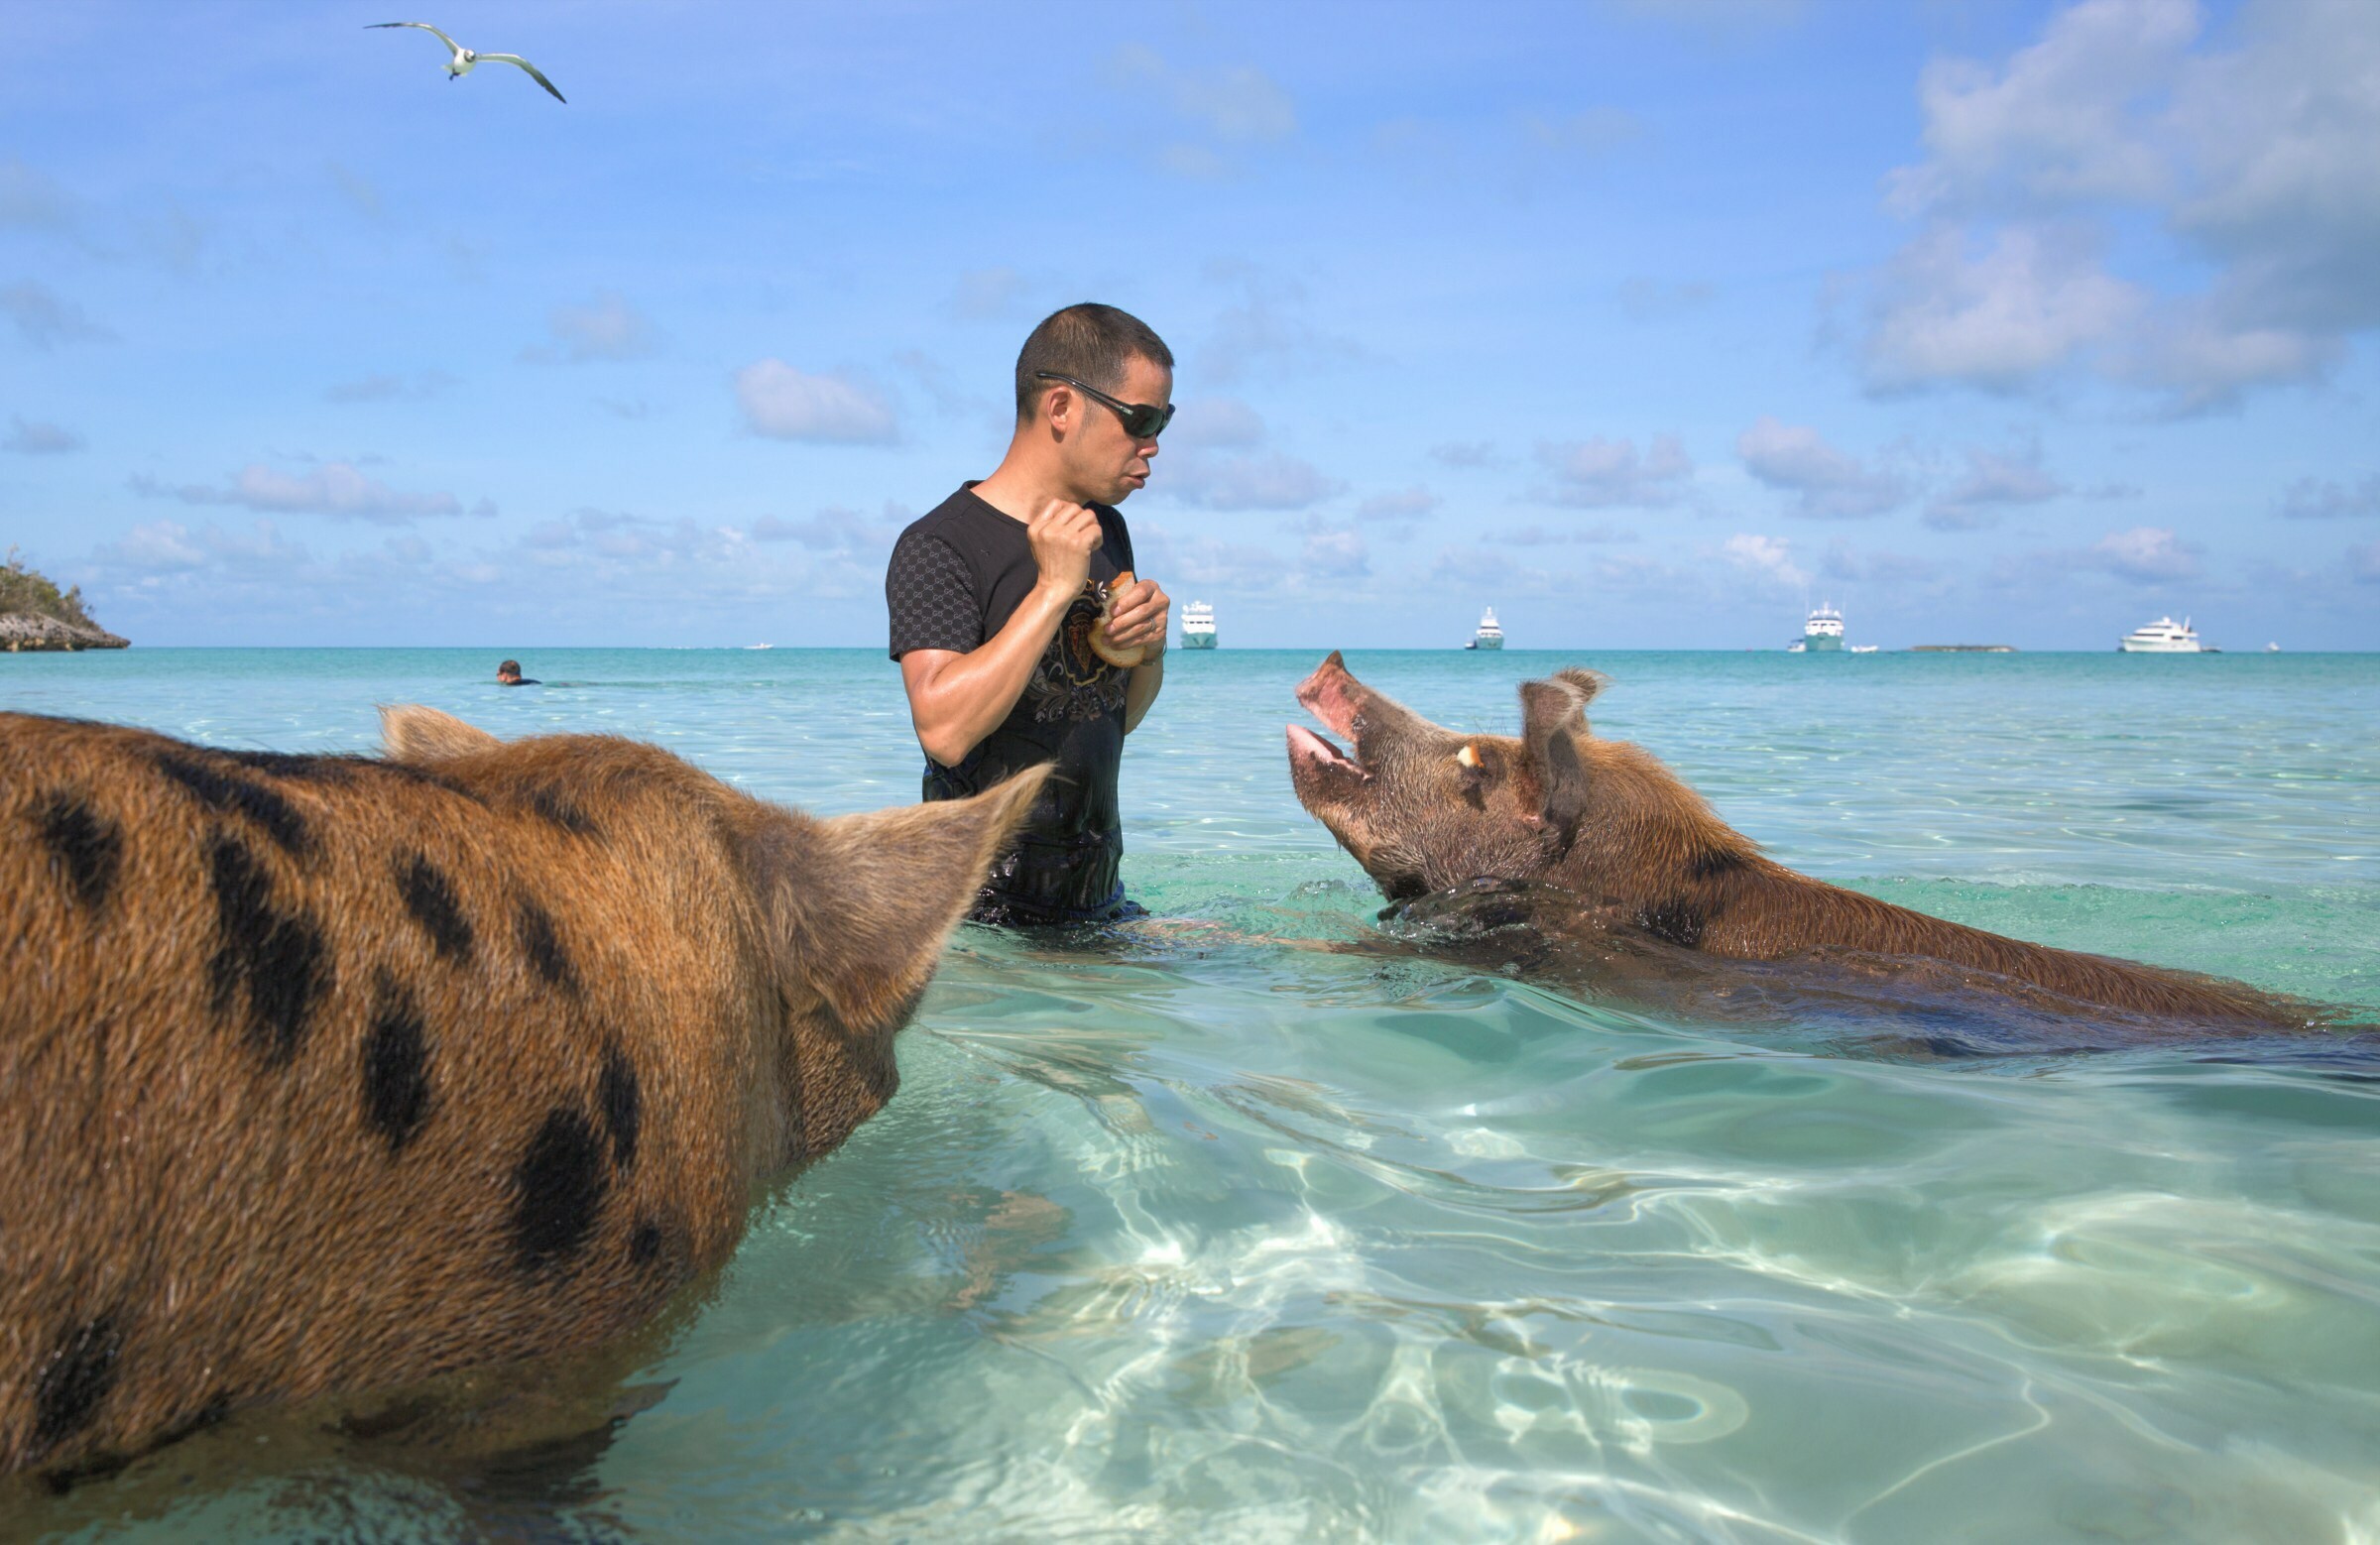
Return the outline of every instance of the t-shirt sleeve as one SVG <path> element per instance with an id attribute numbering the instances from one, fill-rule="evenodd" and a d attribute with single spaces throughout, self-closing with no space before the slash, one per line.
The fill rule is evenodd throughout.
<path id="1" fill-rule="evenodd" d="M 897 541 L 887 571 L 886 592 L 890 618 L 890 655 L 895 659 L 912 650 L 926 649 L 968 653 L 983 644 L 982 617 L 966 563 L 946 541 L 924 533 L 910 532 Z"/>

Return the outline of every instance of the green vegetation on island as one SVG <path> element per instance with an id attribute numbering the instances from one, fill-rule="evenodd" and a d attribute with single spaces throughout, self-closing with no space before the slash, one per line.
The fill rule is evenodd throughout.
<path id="1" fill-rule="evenodd" d="M 77 585 L 61 592 L 52 580 L 27 565 L 11 545 L 4 565 L 0 565 L 0 648 L 11 653 L 30 651 L 77 651 L 87 649 L 119 649 L 128 647 L 128 641 L 105 631 L 87 614 Z"/>

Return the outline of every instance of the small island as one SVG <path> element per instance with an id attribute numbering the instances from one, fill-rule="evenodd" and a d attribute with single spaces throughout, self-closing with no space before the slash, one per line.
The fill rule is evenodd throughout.
<path id="1" fill-rule="evenodd" d="M 0 648 L 10 653 L 129 648 L 129 641 L 101 629 L 84 609 L 78 585 L 61 592 L 50 579 L 26 565 L 12 545 L 0 570 Z"/>

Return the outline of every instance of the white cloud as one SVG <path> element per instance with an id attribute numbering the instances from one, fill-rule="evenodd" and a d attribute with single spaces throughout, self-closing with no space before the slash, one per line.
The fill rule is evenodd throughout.
<path id="1" fill-rule="evenodd" d="M 327 168 L 335 185 L 357 210 L 369 219 L 379 221 L 385 217 L 385 206 L 377 185 L 368 178 L 333 160 Z"/>
<path id="2" fill-rule="evenodd" d="M 46 351 L 61 343 L 109 341 L 116 336 L 110 329 L 91 320 L 78 305 L 63 298 L 37 281 L 26 280 L 0 289 L 0 312 L 5 312 L 15 323 L 20 336 L 32 346 Z"/>
<path id="3" fill-rule="evenodd" d="M 2291 328 L 2241 324 L 2210 299 L 2182 301 L 2162 307 L 2110 362 L 2110 370 L 2121 378 L 2166 393 L 2168 413 L 2184 415 L 2236 406 L 2251 387 L 2307 382 L 2320 377 L 2343 355 L 2340 340 Z"/>
<path id="4" fill-rule="evenodd" d="M 2228 267 L 2214 297 L 2234 326 L 2309 330 L 2322 336 L 2380 324 L 2380 12 L 2363 0 L 2268 0 L 2246 6 L 2238 20 L 2239 48 L 2188 60 L 2177 78 L 2171 121 L 2176 156 L 2193 174 L 2184 194 L 2169 211 L 2174 228 Z"/>
<path id="5" fill-rule="evenodd" d="M 1167 575 L 1166 588 L 1175 591 L 1191 585 L 1223 588 L 1244 596 L 1279 590 L 1294 566 L 1267 547 L 1210 536 L 1178 537 L 1162 525 L 1150 521 L 1135 531 L 1135 546 L 1144 572 Z"/>
<path id="6" fill-rule="evenodd" d="M 2199 547 L 2180 540 L 2172 529 L 2142 527 L 2108 534 L 2083 554 L 2086 564 L 2128 579 L 2145 582 L 2189 578 L 2200 573 Z"/>
<path id="7" fill-rule="evenodd" d="M 2351 487 L 2335 481 L 2302 478 L 2291 484 L 2282 497 L 2277 510 L 2282 517 L 2293 519 L 2318 519 L 2362 518 L 2380 516 L 2380 473 L 2374 473 Z"/>
<path id="8" fill-rule="evenodd" d="M 2014 225 L 1997 231 L 1986 250 L 1973 251 L 1966 230 L 1944 225 L 1921 235 L 1892 260 L 1873 291 L 1862 363 L 1870 388 L 1890 392 L 1950 381 L 2000 393 L 2023 388 L 2044 372 L 2119 335 L 2145 312 L 2143 293 L 2101 270 L 2091 238 L 2073 230 Z"/>
<path id="9" fill-rule="evenodd" d="M 194 532 L 169 520 L 134 527 L 121 540 L 94 548 L 92 558 L 114 580 L 214 571 L 251 581 L 282 579 L 305 565 L 310 557 L 303 545 L 286 540 L 272 522 L 259 520 L 245 533 L 230 532 L 210 523 Z"/>
<path id="10" fill-rule="evenodd" d="M 1412 521 L 1427 515 L 1439 507 L 1442 501 L 1426 487 L 1415 485 L 1403 490 L 1382 492 L 1368 497 L 1356 506 L 1355 515 L 1360 520 Z"/>
<path id="11" fill-rule="evenodd" d="M 1639 539 L 1637 532 L 1604 523 L 1587 527 L 1550 529 L 1538 524 L 1500 530 L 1489 534 L 1488 539 L 1507 546 L 1530 547 L 1559 545 L 1626 543 Z"/>
<path id="12" fill-rule="evenodd" d="M 648 319 L 632 307 L 620 293 L 606 290 L 598 293 L 591 302 L 583 306 L 559 305 L 548 314 L 548 330 L 555 343 L 551 346 L 534 345 L 524 350 L 524 358 L 544 363 L 562 357 L 574 363 L 629 360 L 648 356 L 657 351 L 659 339 Z"/>
<path id="13" fill-rule="evenodd" d="M 825 507 L 808 521 L 790 522 L 770 515 L 753 522 L 749 534 L 754 540 L 766 542 L 793 541 L 813 550 L 890 555 L 895 537 L 911 518 L 906 510 L 889 503 L 880 516 L 872 517 L 841 507 Z"/>
<path id="14" fill-rule="evenodd" d="M 1287 91 L 1265 71 L 1247 63 L 1206 70 L 1177 67 L 1145 45 L 1129 44 L 1110 57 L 1105 71 L 1110 88 L 1141 108 L 1152 106 L 1171 113 L 1177 128 L 1188 136 L 1158 145 L 1148 160 L 1179 177 L 1212 181 L 1232 176 L 1250 152 L 1294 139 L 1298 126 L 1294 102 Z"/>
<path id="15" fill-rule="evenodd" d="M 1150 485 L 1186 501 L 1216 510 L 1303 510 L 1344 491 L 1345 485 L 1304 461 L 1277 451 L 1216 459 L 1186 458 L 1169 470 L 1159 461 Z"/>
<path id="16" fill-rule="evenodd" d="M 0 229 L 61 229 L 73 222 L 73 201 L 62 186 L 15 156 L 0 161 Z"/>
<path id="17" fill-rule="evenodd" d="M 1942 577 L 1938 566 L 1924 558 L 1887 551 L 1856 552 L 1846 540 L 1839 537 L 1831 540 L 1821 566 L 1824 574 L 1829 578 L 1863 584 L 1898 593 L 1935 582 Z"/>
<path id="18" fill-rule="evenodd" d="M 1366 577 L 1370 571 L 1368 546 L 1354 530 L 1327 530 L 1311 534 L 1305 542 L 1302 555 L 1305 568 L 1310 574 L 1330 578 Z"/>
<path id="19" fill-rule="evenodd" d="M 1631 440 L 1597 437 L 1581 442 L 1538 444 L 1537 457 L 1554 475 L 1555 485 L 1544 497 L 1555 503 L 1582 508 L 1656 507 L 1673 503 L 1678 495 L 1675 486 L 1691 477 L 1694 468 L 1676 434 L 1655 434 L 1641 456 Z"/>
<path id="20" fill-rule="evenodd" d="M 1888 204 L 1928 223 L 1878 282 L 1864 363 L 1871 385 L 1886 390 L 1948 382 L 2011 391 L 2070 361 L 2163 396 L 2168 412 L 2189 414 L 2232 406 L 2257 389 L 2319 380 L 2342 358 L 2347 336 L 2380 325 L 2380 9 L 2363 0 L 2249 0 L 2208 38 L 2192 0 L 2085 0 L 2052 15 L 2039 39 L 1998 66 L 1959 59 L 1932 62 L 1919 82 L 1929 159 L 1890 178 Z M 2169 243 L 2162 271 L 2212 270 L 2202 287 L 2154 290 L 2115 276 L 2098 257 L 2107 231 L 2138 228 L 2143 213 Z"/>
<path id="21" fill-rule="evenodd" d="M 386 373 L 369 375 L 331 385 L 322 394 L 326 402 L 346 405 L 382 401 L 418 401 L 434 396 L 455 384 L 455 378 L 439 370 L 424 370 L 404 374 Z"/>
<path id="22" fill-rule="evenodd" d="M 809 374 L 770 357 L 736 372 L 735 391 L 747 423 L 754 433 L 779 439 L 831 443 L 890 443 L 898 437 L 892 410 L 871 387 L 839 374 Z"/>
<path id="23" fill-rule="evenodd" d="M 1013 268 L 1001 266 L 962 273 L 956 282 L 950 307 L 955 314 L 966 319 L 989 319 L 1011 314 L 1026 288 L 1023 277 Z"/>
<path id="24" fill-rule="evenodd" d="M 28 420 L 19 416 L 12 416 L 12 428 L 4 443 L 6 450 L 24 454 L 57 454 L 69 452 L 82 448 L 85 442 L 83 436 L 73 430 L 55 424 Z"/>
<path id="25" fill-rule="evenodd" d="M 1144 45 L 1125 45 L 1111 58 L 1111 72 L 1121 86 L 1134 92 L 1151 91 L 1177 114 L 1214 138 L 1233 144 L 1271 143 L 1293 137 L 1298 127 L 1294 103 L 1287 91 L 1261 69 L 1243 64 L 1206 72 L 1177 68 Z"/>
<path id="26" fill-rule="evenodd" d="M 1726 538 L 1718 548 L 1717 556 L 1745 574 L 1790 590 L 1806 588 L 1810 582 L 1810 575 L 1792 559 L 1790 540 L 1756 534 L 1736 534 Z"/>
<path id="27" fill-rule="evenodd" d="M 1266 429 L 1259 415 L 1246 403 L 1236 398 L 1205 398 L 1181 405 L 1162 441 L 1167 450 L 1250 447 L 1262 443 Z"/>
<path id="28" fill-rule="evenodd" d="M 1462 468 L 1476 468 L 1493 465 L 1497 459 L 1496 447 L 1491 440 L 1442 442 L 1432 447 L 1429 453 L 1433 458 L 1448 466 Z"/>
<path id="29" fill-rule="evenodd" d="M 2045 502 L 2067 492 L 2069 488 L 2042 467 L 2039 446 L 2035 443 L 2017 451 L 2003 452 L 1976 447 L 1965 450 L 1966 474 L 1931 503 L 1923 520 L 1928 527 L 1948 531 L 1976 530 L 1997 524 L 2004 507 Z"/>
<path id="30" fill-rule="evenodd" d="M 1199 363 L 1208 380 L 1227 385 L 1252 374 L 1278 375 L 1363 359 L 1365 353 L 1357 344 L 1321 329 L 1305 317 L 1306 295 L 1296 282 L 1271 279 L 1250 264 L 1219 259 L 1205 265 L 1208 280 L 1240 287 L 1243 298 L 1218 313 L 1213 334 L 1200 352 Z"/>
<path id="31" fill-rule="evenodd" d="M 1896 173 L 1889 181 L 1894 206 L 1911 213 L 1940 202 L 1970 203 L 1987 196 L 2052 201 L 2103 198 L 2152 200 L 2172 186 L 2170 165 L 2142 137 L 2152 97 L 2160 96 L 2199 29 L 2191 0 L 2087 0 L 2052 17 L 2039 42 L 2014 54 L 2003 71 L 1966 59 L 1936 59 L 1925 66 L 1918 85 L 1929 163 Z"/>
<path id="32" fill-rule="evenodd" d="M 1746 469 L 1766 485 L 1799 496 L 1793 513 L 1812 519 L 1855 519 L 1879 515 L 1903 502 L 1908 492 L 1902 479 L 1884 471 L 1871 471 L 1858 460 L 1827 444 L 1814 428 L 1786 424 L 1765 415 L 1737 437 L 1737 453 Z"/>
<path id="33" fill-rule="evenodd" d="M 144 474 L 131 480 L 135 491 L 146 496 L 175 498 L 188 504 L 237 506 L 264 513 L 324 515 L 388 525 L 406 524 L 422 517 L 455 517 L 467 513 L 461 502 L 452 492 L 411 493 L 397 490 L 364 474 L 352 463 L 333 460 L 298 477 L 261 464 L 250 464 L 221 487 L 195 484 L 169 487 Z M 483 499 L 468 512 L 476 516 L 494 515 L 494 507 Z"/>

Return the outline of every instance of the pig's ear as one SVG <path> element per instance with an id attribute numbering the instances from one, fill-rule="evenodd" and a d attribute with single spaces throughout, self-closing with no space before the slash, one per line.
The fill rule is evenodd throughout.
<path id="1" fill-rule="evenodd" d="M 379 708 L 386 754 L 391 760 L 418 764 L 433 763 L 501 746 L 499 738 L 440 711 L 417 705 L 384 705 Z"/>
<path id="2" fill-rule="evenodd" d="M 1567 842 L 1573 838 L 1586 807 L 1589 792 L 1587 775 L 1577 748 L 1577 738 L 1589 733 L 1583 708 L 1603 686 L 1603 678 L 1592 672 L 1574 668 L 1563 670 L 1551 679 L 1524 683 L 1519 690 L 1523 708 L 1523 740 L 1544 789 L 1543 820 Z"/>
<path id="3" fill-rule="evenodd" d="M 784 964 L 831 1006 L 837 1019 L 852 1031 L 895 1028 L 905 1020 L 936 967 L 944 941 L 972 904 L 991 865 L 1027 814 L 1050 771 L 1044 766 L 1020 773 L 972 798 L 899 807 L 811 822 L 769 878 Z"/>

